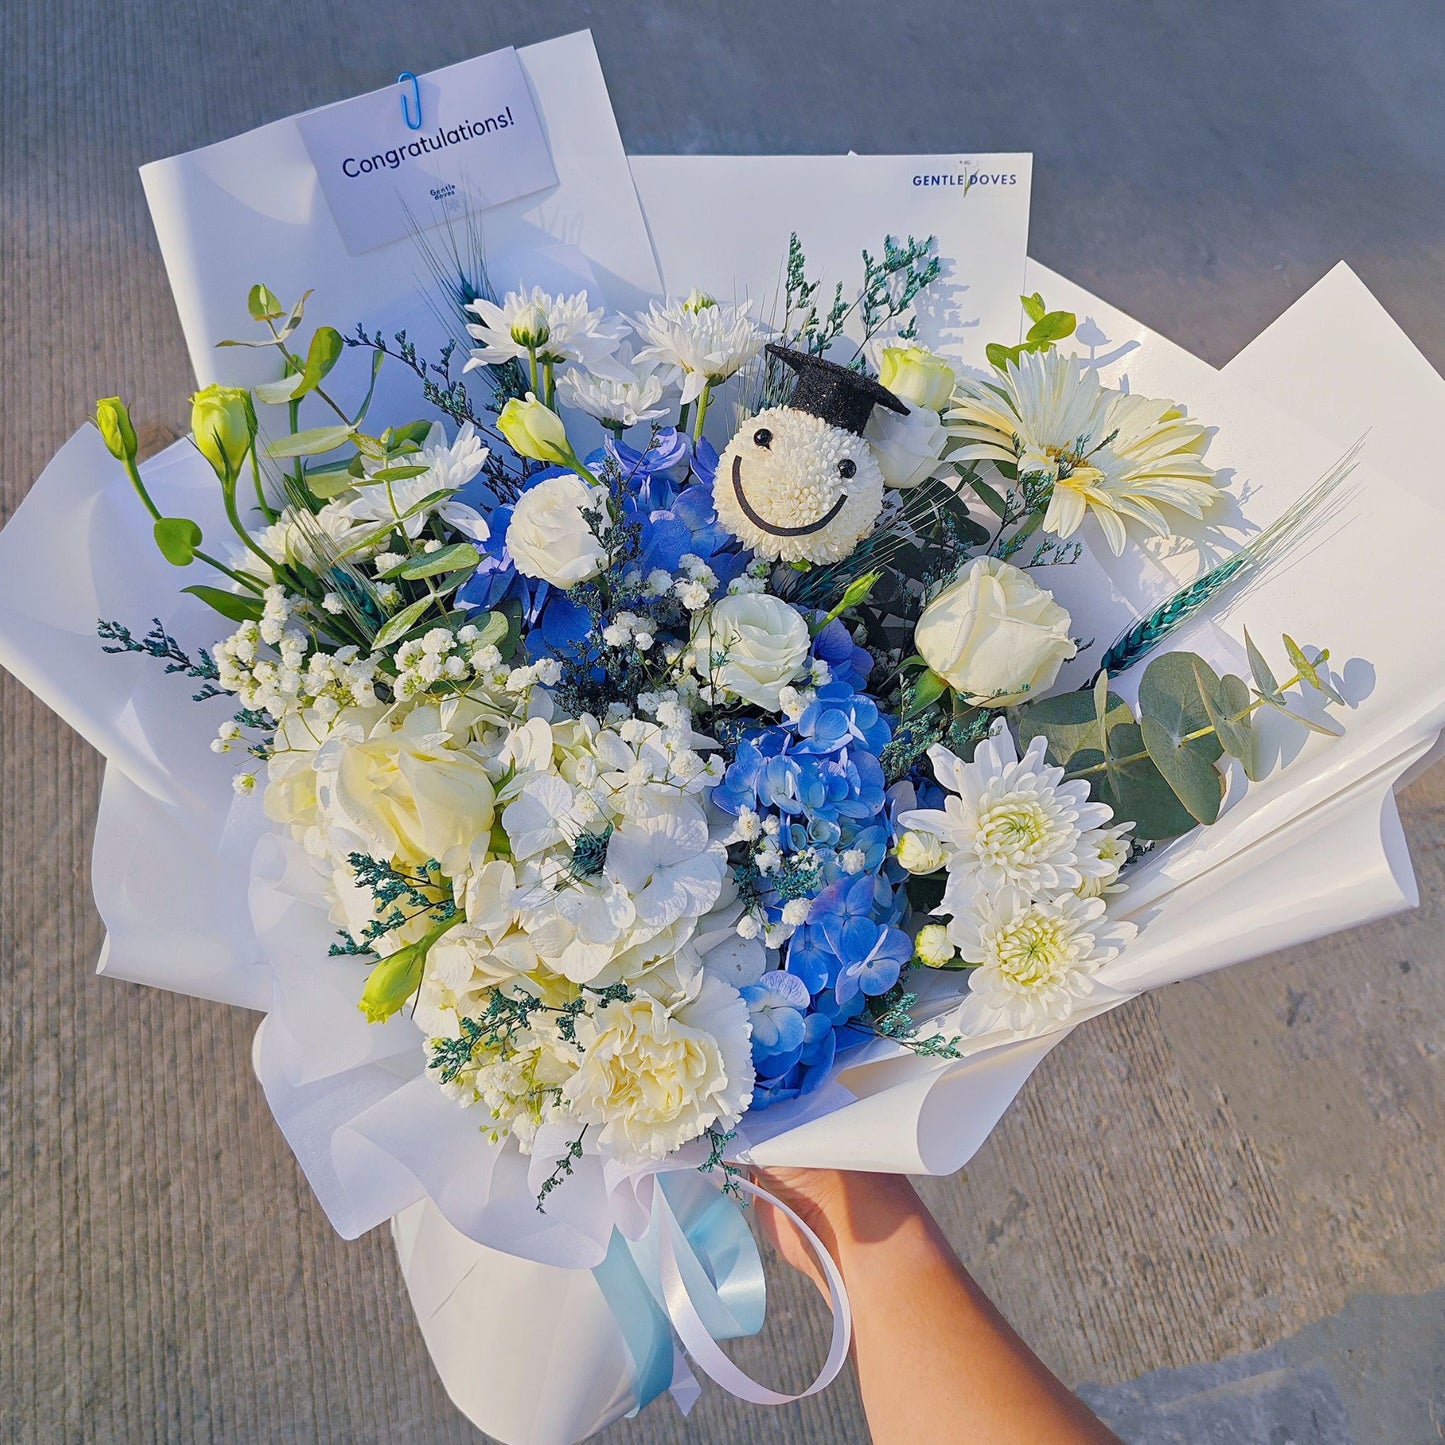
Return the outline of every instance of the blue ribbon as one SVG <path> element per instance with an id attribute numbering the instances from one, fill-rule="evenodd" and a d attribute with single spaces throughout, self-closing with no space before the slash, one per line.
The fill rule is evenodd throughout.
<path id="1" fill-rule="evenodd" d="M 661 1212 L 670 1209 L 674 1222 L 674 1248 L 689 1295 L 713 1339 L 719 1341 L 758 1334 L 765 1318 L 765 1286 L 761 1256 L 739 1203 L 695 1172 L 674 1172 L 656 1178 L 653 1211 L 647 1229 L 638 1240 L 630 1240 L 614 1229 L 604 1261 L 592 1271 L 620 1328 L 635 1369 L 637 1402 L 632 1415 L 673 1385 L 677 1358 L 673 1330 L 665 1307 L 660 1262 Z"/>

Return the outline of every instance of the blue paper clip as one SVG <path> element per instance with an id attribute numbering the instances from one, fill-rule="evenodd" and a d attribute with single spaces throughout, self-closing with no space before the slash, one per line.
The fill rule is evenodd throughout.
<path id="1" fill-rule="evenodd" d="M 401 105 L 404 121 L 408 128 L 414 131 L 419 130 L 423 123 L 419 82 L 416 75 L 408 70 L 398 75 L 398 84 L 409 81 L 412 89 L 412 105 L 408 105 L 408 96 L 404 90 L 401 96 Z"/>

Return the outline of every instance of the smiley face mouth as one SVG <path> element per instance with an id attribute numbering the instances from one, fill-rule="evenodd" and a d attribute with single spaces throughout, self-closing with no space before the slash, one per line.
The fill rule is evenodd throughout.
<path id="1" fill-rule="evenodd" d="M 756 511 L 746 497 L 742 481 L 741 456 L 735 456 L 732 466 L 732 486 L 738 503 L 748 520 L 764 532 L 781 537 L 793 537 L 809 535 L 825 528 L 836 518 L 846 503 L 847 493 L 840 494 L 827 512 L 820 518 L 806 525 L 785 527 L 770 523 Z"/>

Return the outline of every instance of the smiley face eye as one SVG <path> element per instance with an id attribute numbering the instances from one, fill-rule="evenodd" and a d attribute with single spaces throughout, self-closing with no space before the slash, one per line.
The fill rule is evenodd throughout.
<path id="1" fill-rule="evenodd" d="M 854 477 L 856 473 L 856 463 L 850 458 L 844 458 L 838 464 L 838 471 L 840 476 L 845 479 L 850 479 Z"/>
<path id="2" fill-rule="evenodd" d="M 753 440 L 756 445 L 763 448 L 769 448 L 772 440 L 773 434 L 768 428 L 760 428 L 754 433 Z"/>

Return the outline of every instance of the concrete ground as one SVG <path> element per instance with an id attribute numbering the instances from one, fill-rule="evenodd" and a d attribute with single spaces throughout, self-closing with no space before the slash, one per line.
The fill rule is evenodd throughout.
<path id="1" fill-rule="evenodd" d="M 1035 151 L 1032 253 L 1218 364 L 1344 256 L 1439 366 L 1445 369 L 1445 90 L 1438 81 L 1445 31 L 1439 0 L 1242 0 L 946 5 L 695 0 L 621 5 L 550 0 L 265 0 L 202 6 L 187 0 L 7 0 L 0 13 L 0 357 L 4 516 L 98 396 L 124 387 L 158 444 L 183 427 L 189 370 L 134 169 L 141 162 L 472 54 L 592 26 L 625 140 L 634 151 Z M 1083 1028 L 1050 1055 L 966 1173 L 925 1189 L 966 1261 L 1046 1359 L 1134 1444 L 1417 1445 L 1445 1438 L 1445 1250 L 1443 1246 L 1445 775 L 1437 771 L 1401 800 L 1425 901 L 1418 912 L 1142 999 Z M 475 1441 L 434 1381 L 384 1233 L 348 1245 L 333 1236 L 270 1119 L 249 1068 L 250 1016 L 90 976 L 102 935 L 86 886 L 99 760 L 15 683 L 0 677 L 0 1439 L 22 1441 Z M 664 1403 L 604 1437 L 613 1441 L 865 1441 L 856 1394 L 845 1380 L 822 1398 L 781 1412 L 744 1410 L 713 1389 L 686 1424 Z M 778 1280 L 767 1341 L 798 1372 L 821 1355 L 824 1324 L 801 1288 Z M 964 1421 L 943 1424 L 938 1439 L 967 1441 Z"/>

